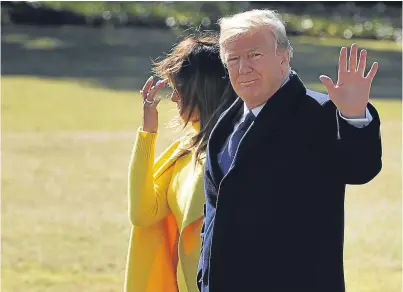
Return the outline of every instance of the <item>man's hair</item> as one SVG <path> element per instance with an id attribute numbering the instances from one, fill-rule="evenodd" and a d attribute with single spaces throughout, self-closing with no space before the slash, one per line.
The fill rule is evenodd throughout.
<path id="1" fill-rule="evenodd" d="M 220 48 L 220 55 L 223 62 L 226 63 L 225 54 L 225 43 L 232 41 L 238 37 L 247 34 L 251 34 L 264 27 L 266 27 L 272 32 L 276 45 L 276 49 L 282 49 L 287 50 L 290 60 L 292 57 L 293 49 L 287 37 L 284 23 L 279 15 L 276 11 L 265 9 L 256 9 L 240 13 L 227 17 L 222 18 L 218 21 L 220 28 L 220 36 L 219 40 Z"/>

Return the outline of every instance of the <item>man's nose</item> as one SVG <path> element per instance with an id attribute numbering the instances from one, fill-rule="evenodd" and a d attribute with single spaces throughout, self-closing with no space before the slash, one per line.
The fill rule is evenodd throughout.
<path id="1" fill-rule="evenodd" d="M 250 63 L 247 59 L 243 58 L 242 57 L 239 61 L 239 74 L 247 74 L 251 72 L 252 72 L 252 67 L 251 69 Z"/>

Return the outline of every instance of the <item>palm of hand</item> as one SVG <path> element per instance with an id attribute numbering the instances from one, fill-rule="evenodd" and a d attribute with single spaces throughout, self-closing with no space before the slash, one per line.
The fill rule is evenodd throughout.
<path id="1" fill-rule="evenodd" d="M 367 76 L 364 76 L 366 62 L 367 52 L 364 50 L 361 51 L 358 65 L 357 64 L 357 56 L 358 46 L 354 43 L 351 47 L 349 63 L 349 68 L 347 68 L 347 48 L 343 47 L 341 50 L 339 60 L 338 79 L 336 85 L 333 82 L 330 77 L 322 75 L 320 79 L 327 89 L 330 98 L 342 114 L 346 117 L 364 117 L 370 93 L 371 85 L 378 68 L 378 63 L 374 62 Z"/>

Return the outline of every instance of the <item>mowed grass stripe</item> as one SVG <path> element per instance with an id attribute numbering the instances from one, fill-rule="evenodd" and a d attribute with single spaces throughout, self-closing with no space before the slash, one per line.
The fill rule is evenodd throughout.
<path id="1" fill-rule="evenodd" d="M 2 80 L 3 129 L 2 144 L 2 241 L 2 291 L 9 292 L 31 291 L 92 292 L 121 291 L 122 287 L 130 226 L 127 214 L 127 166 L 137 127 L 141 124 L 141 100 L 136 92 L 130 93 L 94 88 L 74 81 L 7 77 Z M 382 118 L 382 135 L 384 143 L 383 172 L 372 182 L 364 186 L 348 186 L 346 200 L 345 266 L 347 291 L 367 292 L 400 291 L 401 275 L 401 102 L 397 100 L 374 100 Z M 168 101 L 162 103 L 160 114 L 161 123 L 156 152 L 161 152 L 174 138 L 173 130 L 164 126 L 175 112 L 175 107 Z"/>

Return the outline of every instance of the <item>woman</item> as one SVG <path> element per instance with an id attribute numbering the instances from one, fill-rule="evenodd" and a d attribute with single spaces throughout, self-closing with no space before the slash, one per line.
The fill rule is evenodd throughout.
<path id="1" fill-rule="evenodd" d="M 129 173 L 129 212 L 132 228 L 126 272 L 125 292 L 169 292 L 173 291 L 188 292 L 198 291 L 196 281 L 198 260 L 200 255 L 200 231 L 202 226 L 204 198 L 203 181 L 203 172 L 204 156 L 209 135 L 220 115 L 236 98 L 225 69 L 221 63 L 217 38 L 212 36 L 191 36 L 181 42 L 161 61 L 154 65 L 154 72 L 165 80 L 158 81 L 153 87 L 153 76 L 148 80 L 140 92 L 143 98 L 143 125 L 138 131 L 131 158 Z M 177 104 L 179 115 L 184 125 L 191 124 L 193 129 L 191 135 L 187 135 L 176 141 L 164 151 L 154 163 L 155 145 L 158 129 L 158 117 L 157 106 L 160 100 L 156 96 L 157 92 L 167 84 L 174 88 L 170 99 Z"/>

